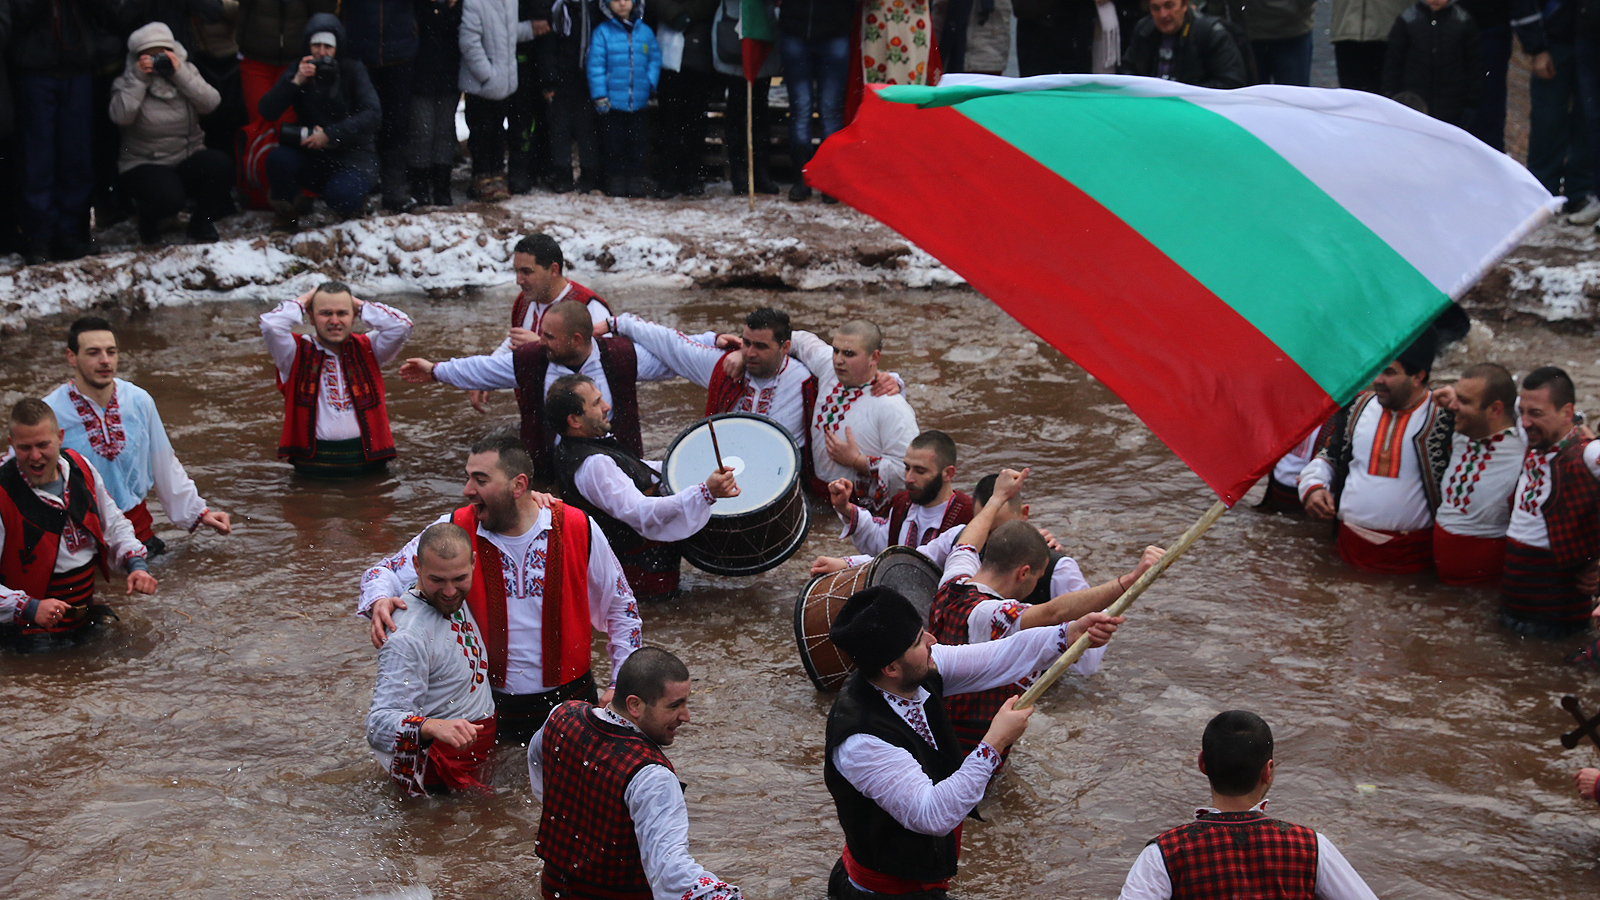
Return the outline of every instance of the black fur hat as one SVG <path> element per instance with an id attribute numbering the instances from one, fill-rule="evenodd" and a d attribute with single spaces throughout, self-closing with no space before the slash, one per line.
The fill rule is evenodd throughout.
<path id="1" fill-rule="evenodd" d="M 836 646 L 848 653 L 857 667 L 873 677 L 885 666 L 895 661 L 915 643 L 924 627 L 921 615 L 908 599 L 891 588 L 878 586 L 856 592 L 844 604 L 830 629 L 829 638 Z"/>

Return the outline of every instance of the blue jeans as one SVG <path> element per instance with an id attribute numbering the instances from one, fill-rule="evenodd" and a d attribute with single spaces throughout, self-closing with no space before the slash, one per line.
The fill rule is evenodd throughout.
<path id="1" fill-rule="evenodd" d="M 1256 62 L 1260 83 L 1269 83 L 1304 86 L 1310 85 L 1313 39 L 1309 32 L 1299 37 L 1265 40 L 1254 40 L 1250 43 Z"/>
<path id="2" fill-rule="evenodd" d="M 1555 69 L 1555 77 L 1550 80 L 1532 77 L 1530 87 L 1530 126 L 1528 152 L 1528 169 L 1551 193 L 1577 199 L 1594 190 L 1583 109 L 1578 90 L 1576 53 L 1573 44 L 1551 43 L 1549 49 Z"/>
<path id="3" fill-rule="evenodd" d="M 1586 159 L 1590 173 L 1600 172 L 1600 40 L 1589 40 L 1580 37 L 1574 41 L 1574 70 L 1579 101 L 1582 111 L 1582 124 L 1587 145 Z"/>
<path id="4" fill-rule="evenodd" d="M 340 165 L 322 152 L 279 146 L 268 152 L 265 163 L 271 199 L 293 202 L 305 188 L 317 193 L 329 207 L 345 217 L 360 213 L 373 180 L 368 173 L 352 166 Z"/>
<path id="5" fill-rule="evenodd" d="M 1480 55 L 1484 74 L 1476 115 L 1468 125 L 1468 131 L 1497 151 L 1503 151 L 1506 114 L 1508 65 L 1512 49 L 1512 34 L 1509 25 L 1480 28 Z"/>
<path id="6" fill-rule="evenodd" d="M 845 36 L 812 40 L 780 34 L 778 41 L 790 110 L 790 138 L 792 151 L 800 162 L 809 160 L 811 153 L 811 117 L 816 108 L 814 97 L 819 97 L 824 140 L 842 127 L 845 91 L 849 61 L 849 38 Z"/>
<path id="7" fill-rule="evenodd" d="M 63 234 L 74 234 L 89 209 L 93 185 L 93 166 L 91 136 L 93 124 L 93 84 L 90 75 L 64 77 L 18 74 L 14 76 L 19 174 L 27 238 L 33 242 L 47 242 Z"/>

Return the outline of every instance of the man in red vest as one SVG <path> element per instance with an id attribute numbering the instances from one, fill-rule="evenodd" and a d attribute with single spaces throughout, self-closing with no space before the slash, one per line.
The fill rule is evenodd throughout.
<path id="1" fill-rule="evenodd" d="M 323 477 L 347 477 L 381 469 L 397 454 L 388 419 L 381 367 L 396 358 L 411 333 L 412 321 L 403 313 L 384 304 L 356 299 L 347 285 L 330 280 L 302 297 L 285 301 L 260 317 L 260 328 L 277 368 L 277 387 L 284 396 L 284 422 L 277 455 L 290 460 L 299 473 Z M 293 327 L 309 318 L 315 335 L 296 334 Z M 352 328 L 357 316 L 369 326 L 369 334 L 354 334 Z"/>
<path id="2" fill-rule="evenodd" d="M 612 314 L 608 303 L 588 288 L 565 277 L 565 258 L 558 242 L 548 235 L 537 233 L 522 238 L 515 246 L 512 259 L 516 282 L 520 289 L 512 308 L 508 337 L 493 351 L 493 355 L 505 355 L 522 346 L 540 342 L 540 326 L 544 316 L 553 305 L 564 300 L 575 300 L 586 305 L 594 323 L 604 322 Z M 475 409 L 483 412 L 489 391 L 467 390 L 469 400 Z"/>
<path id="3" fill-rule="evenodd" d="M 624 337 L 593 337 L 594 326 L 587 307 L 575 301 L 563 301 L 553 305 L 540 322 L 541 342 L 521 345 L 508 356 L 489 354 L 434 363 L 422 358 L 407 359 L 400 369 L 401 378 L 413 383 L 439 382 L 464 388 L 485 390 L 517 388 L 523 441 L 534 462 L 536 475 L 549 481 L 553 473 L 551 450 L 557 435 L 546 423 L 543 406 L 550 387 L 562 375 L 581 374 L 593 380 L 607 404 L 613 408 L 612 432 L 623 447 L 637 456 L 644 456 L 636 389 L 639 382 L 663 381 L 673 377 L 672 371 L 653 354 Z"/>
<path id="4" fill-rule="evenodd" d="M 523 743 L 540 727 L 551 709 L 570 699 L 609 700 L 611 688 L 599 695 L 591 670 L 591 629 L 605 632 L 613 676 L 642 641 L 642 622 L 622 568 L 600 528 L 583 511 L 530 489 L 533 462 L 516 437 L 501 434 L 481 439 L 469 449 L 463 493 L 469 504 L 435 521 L 456 523 L 473 536 L 476 558 L 467 605 L 483 634 L 497 714 L 498 740 Z M 420 536 L 364 573 L 358 612 L 370 616 L 373 646 L 381 647 L 394 627 L 392 610 L 407 606 L 401 596 L 417 579 L 414 561 Z"/>
<path id="5" fill-rule="evenodd" d="M 673 744 L 679 727 L 689 722 L 690 675 L 686 666 L 675 655 L 653 646 L 637 650 L 619 669 L 615 697 L 603 707 L 575 700 L 557 707 L 543 727 L 528 743 L 530 786 L 543 807 L 535 851 L 544 861 L 540 890 L 545 900 L 651 900 L 660 896 L 693 900 L 735 900 L 743 896 L 737 886 L 729 885 L 696 863 L 687 848 L 688 817 L 683 788 L 662 749 Z"/>
<path id="6" fill-rule="evenodd" d="M 1196 810 L 1196 821 L 1169 830 L 1147 844 L 1130 871 L 1121 893 L 1122 900 L 1226 900 L 1241 897 L 1273 897 L 1287 900 L 1376 900 L 1376 895 L 1327 838 L 1305 827 L 1269 818 L 1264 812 L 1265 798 L 1274 780 L 1273 741 L 1270 727 L 1255 713 L 1232 709 L 1214 716 L 1204 731 L 1198 765 L 1211 784 L 1211 807 Z"/>
<path id="7" fill-rule="evenodd" d="M 875 517 L 850 501 L 856 486 L 849 478 L 837 479 L 829 484 L 830 499 L 845 528 L 840 538 L 849 538 L 861 554 L 876 555 L 888 547 L 898 545 L 917 547 L 927 543 L 945 531 L 971 521 L 975 512 L 972 497 L 954 488 L 957 449 L 953 440 L 943 431 L 927 430 L 913 438 L 904 454 L 906 487 L 890 498 L 887 516 Z"/>
<path id="8" fill-rule="evenodd" d="M 111 497 L 98 471 L 77 452 L 61 448 L 62 431 L 51 408 L 41 400 L 27 399 L 13 406 L 9 422 L 9 438 L 13 456 L 0 465 L 0 625 L 10 625 L 27 638 L 76 633 L 91 624 L 96 566 L 105 572 L 112 563 L 127 572 L 127 592 L 154 593 L 158 581 L 146 570 L 146 550 Z"/>

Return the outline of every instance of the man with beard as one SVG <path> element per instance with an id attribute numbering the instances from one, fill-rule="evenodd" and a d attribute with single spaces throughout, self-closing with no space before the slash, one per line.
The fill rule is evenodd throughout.
<path id="1" fill-rule="evenodd" d="M 1307 514 L 1315 520 L 1338 520 L 1338 550 L 1345 562 L 1360 571 L 1401 574 L 1423 571 L 1432 565 L 1433 514 L 1440 501 L 1440 487 L 1450 456 L 1453 415 L 1434 400 L 1427 387 L 1436 348 L 1436 340 L 1430 328 L 1374 378 L 1370 390 L 1358 395 L 1323 427 L 1329 443 L 1301 472 L 1297 489 Z"/>
<path id="2" fill-rule="evenodd" d="M 455 524 L 441 523 L 430 526 L 420 536 L 412 562 L 418 582 L 403 595 L 408 603 L 391 614 L 396 630 L 379 651 L 377 680 L 367 720 L 367 739 L 379 763 L 410 796 L 466 789 L 485 791 L 478 776 L 492 749 L 495 733 L 494 703 L 487 681 L 489 669 L 481 630 L 466 604 L 476 562 L 468 534 Z"/>
<path id="3" fill-rule="evenodd" d="M 555 449 L 556 483 L 563 499 L 593 516 L 618 555 L 631 588 L 638 599 L 666 598 L 677 591 L 679 580 L 679 554 L 672 545 L 699 532 L 708 523 L 715 499 L 738 496 L 739 490 L 729 466 L 713 471 L 699 487 L 660 497 L 660 462 L 640 460 L 609 436 L 609 407 L 589 377 L 575 374 L 557 378 L 546 399 L 545 410 L 553 429 L 557 429 L 562 439 Z"/>
<path id="4" fill-rule="evenodd" d="M 1048 664 L 1087 629 L 1093 644 L 1105 645 L 1123 619 L 1097 613 L 1051 628 L 1032 629 L 997 641 L 959 646 L 938 645 L 909 599 L 881 585 L 855 593 L 844 603 L 830 630 L 830 640 L 857 663 L 830 709 L 826 730 L 824 774 L 847 844 L 829 879 L 828 894 L 841 900 L 900 894 L 930 900 L 943 896 L 957 867 L 962 821 L 980 800 L 1005 751 L 1024 731 L 1033 709 L 1015 710 L 1015 698 L 1006 699 L 977 747 L 963 756 L 945 707 L 945 694 L 985 690 L 1008 684 Z"/>
<path id="5" fill-rule="evenodd" d="M 1574 387 L 1566 372 L 1548 365 L 1532 371 L 1523 381 L 1519 394 L 1521 421 L 1528 444 L 1512 499 L 1513 505 L 1508 525 L 1504 573 L 1501 583 L 1501 623 L 1520 634 L 1561 639 L 1588 629 L 1596 587 L 1596 561 L 1600 553 L 1600 445 L 1581 434 L 1574 424 Z"/>
<path id="6" fill-rule="evenodd" d="M 64 446 L 93 461 L 96 470 L 106 478 L 106 488 L 152 557 L 164 551 L 165 543 L 153 535 L 153 520 L 144 501 L 153 486 L 169 520 L 191 532 L 203 524 L 226 536 L 232 530 L 228 513 L 210 510 L 177 458 L 150 393 L 116 376 L 120 359 L 116 337 L 106 319 L 84 316 L 73 323 L 68 331 L 66 360 L 73 377 L 44 398 L 62 426 Z"/>
<path id="7" fill-rule="evenodd" d="M 541 341 L 518 346 L 510 355 L 483 355 L 435 363 L 419 358 L 407 359 L 400 369 L 401 378 L 413 383 L 440 382 L 472 390 L 518 389 L 522 440 L 533 460 L 537 476 L 548 479 L 553 475 L 551 451 L 556 434 L 546 426 L 543 405 L 551 385 L 562 375 L 582 374 L 590 378 L 615 414 L 612 430 L 622 447 L 637 456 L 643 455 L 636 383 L 667 380 L 673 372 L 653 354 L 624 337 L 592 337 L 594 326 L 587 306 L 572 299 L 555 303 L 539 322 Z"/>
<path id="8" fill-rule="evenodd" d="M 474 537 L 475 561 L 466 603 L 483 634 L 497 716 L 498 740 L 523 743 L 540 727 L 551 709 L 570 699 L 600 700 L 590 668 L 591 628 L 605 632 L 613 676 L 630 653 L 641 645 L 642 622 L 621 568 L 603 533 L 584 512 L 531 489 L 533 462 L 517 438 L 493 434 L 470 447 L 463 492 L 469 504 L 439 518 L 435 524 L 453 522 Z M 370 616 L 372 644 L 381 648 L 394 627 L 392 610 L 408 606 L 401 593 L 418 579 L 413 565 L 419 539 L 413 539 L 398 553 L 370 568 L 363 577 L 358 613 Z"/>
<path id="9" fill-rule="evenodd" d="M 13 624 L 22 636 L 47 640 L 50 636 L 81 633 L 93 620 L 95 569 L 113 564 L 127 572 L 127 592 L 154 593 L 158 581 L 147 571 L 146 550 L 106 489 L 103 478 L 79 453 L 61 448 L 61 430 L 52 409 L 40 400 L 26 399 L 13 406 L 8 426 L 12 456 L 0 465 L 0 625 Z"/>
<path id="10" fill-rule="evenodd" d="M 519 347 L 540 341 L 540 326 L 545 315 L 554 304 L 566 300 L 574 300 L 585 304 L 594 323 L 604 323 L 611 314 L 609 304 L 590 289 L 565 277 L 565 260 L 559 243 L 546 234 L 536 233 L 522 238 L 515 246 L 512 259 L 516 283 L 520 290 L 513 304 L 509 334 L 492 352 L 496 355 L 507 355 Z M 483 410 L 488 391 L 468 390 L 468 397 L 475 409 Z"/>
<path id="11" fill-rule="evenodd" d="M 905 487 L 904 455 L 918 429 L 915 414 L 902 395 L 880 396 L 875 388 L 883 340 L 882 330 L 873 322 L 861 319 L 848 321 L 836 330 L 831 346 L 807 331 L 793 333 L 791 353 L 819 377 L 819 401 L 809 423 L 809 440 L 815 477 L 810 486 L 815 495 L 831 500 L 828 484 L 843 477 L 852 483 L 853 496 L 874 514 L 883 513 L 892 497 Z"/>
<path id="12" fill-rule="evenodd" d="M 381 470 L 396 453 L 387 413 L 382 367 L 396 358 L 411 333 L 412 322 L 404 313 L 381 303 L 356 299 L 347 284 L 331 280 L 299 298 L 285 301 L 260 317 L 261 331 L 277 368 L 277 387 L 285 397 L 284 420 L 278 455 L 291 461 L 298 473 L 323 477 L 346 477 Z M 309 317 L 315 336 L 294 333 L 294 327 Z M 353 334 L 352 325 L 357 316 L 370 328 L 370 334 Z"/>
<path id="13" fill-rule="evenodd" d="M 697 864 L 687 850 L 688 818 L 683 788 L 662 749 L 673 744 L 679 727 L 689 722 L 690 675 L 686 666 L 673 653 L 647 646 L 632 654 L 617 673 L 615 697 L 602 706 L 572 700 L 558 707 L 528 744 L 530 787 L 543 807 L 535 851 L 544 861 L 541 887 L 544 898 L 655 898 L 661 900 L 739 900 L 739 887 L 727 884 Z"/>
<path id="14" fill-rule="evenodd" d="M 1441 388 L 1438 397 L 1454 415 L 1455 424 L 1450 461 L 1441 486 L 1441 501 L 1437 511 L 1432 544 L 1436 570 L 1441 581 L 1451 585 L 1496 584 L 1501 580 L 1506 549 L 1506 531 L 1511 515 L 1510 497 L 1518 480 L 1527 444 L 1515 421 L 1517 396 L 1516 382 L 1504 367 L 1487 362 L 1468 367 L 1453 388 Z"/>
<path id="15" fill-rule="evenodd" d="M 875 517 L 849 501 L 856 485 L 851 479 L 839 478 L 829 484 L 830 499 L 845 527 L 840 538 L 849 538 L 860 554 L 876 555 L 888 547 L 898 545 L 916 547 L 929 542 L 942 533 L 972 520 L 974 506 L 971 496 L 954 488 L 957 449 L 953 440 L 943 431 L 928 430 L 912 439 L 904 455 L 906 488 L 895 494 L 888 503 L 888 516 Z"/>

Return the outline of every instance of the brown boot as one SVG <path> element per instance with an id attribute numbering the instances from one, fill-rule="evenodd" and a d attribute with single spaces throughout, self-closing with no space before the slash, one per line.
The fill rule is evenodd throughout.
<path id="1" fill-rule="evenodd" d="M 271 233 L 292 234 L 299 231 L 299 211 L 296 204 L 290 201 L 272 200 L 271 204 L 276 216 L 271 227 Z"/>
<path id="2" fill-rule="evenodd" d="M 476 199 L 485 202 L 497 202 L 507 200 L 511 196 L 507 188 L 505 179 L 503 175 L 486 175 L 477 177 L 474 182 Z"/>

